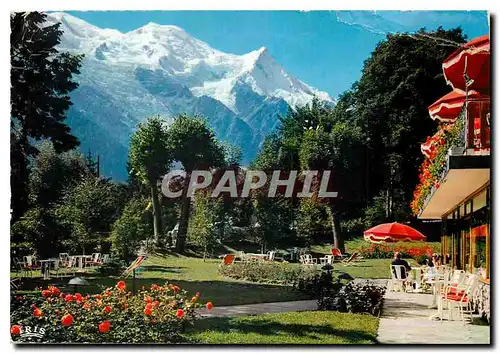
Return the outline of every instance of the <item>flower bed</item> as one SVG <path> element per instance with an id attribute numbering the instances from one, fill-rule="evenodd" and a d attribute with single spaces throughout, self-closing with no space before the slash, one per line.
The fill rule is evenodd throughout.
<path id="1" fill-rule="evenodd" d="M 432 244 L 422 244 L 418 245 L 402 244 L 398 245 L 372 244 L 369 247 L 360 249 L 359 252 L 364 258 L 393 258 L 395 252 L 400 252 L 403 258 L 412 258 L 419 263 L 421 263 L 426 259 L 431 257 L 433 253 L 439 252 L 440 243 L 436 243 L 436 245 Z"/>
<path id="2" fill-rule="evenodd" d="M 13 342 L 76 343 L 175 343 L 183 340 L 182 334 L 187 326 L 195 320 L 195 309 L 201 307 L 198 293 L 192 297 L 175 285 L 167 284 L 161 286 L 154 284 L 148 289 L 143 288 L 134 295 L 126 289 L 125 282 L 119 281 L 115 288 L 109 288 L 97 295 L 64 294 L 54 286 L 42 291 L 40 297 L 13 296 L 11 300 L 11 334 Z M 210 310 L 213 306 L 209 301 L 205 306 Z"/>

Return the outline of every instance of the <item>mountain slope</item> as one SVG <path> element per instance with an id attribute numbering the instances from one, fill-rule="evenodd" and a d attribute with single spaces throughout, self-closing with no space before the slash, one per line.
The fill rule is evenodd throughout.
<path id="1" fill-rule="evenodd" d="M 221 52 L 192 37 L 179 27 L 150 23 L 138 29 L 125 33 L 110 29 L 101 29 L 75 17 L 62 13 L 51 13 L 48 17 L 48 23 L 60 22 L 63 35 L 59 50 L 85 54 L 81 72 L 77 79 L 81 85 L 72 94 L 73 105 L 68 112 L 68 123 L 82 143 L 82 151 L 90 150 L 101 155 L 103 174 L 122 180 L 126 178 L 126 163 L 129 139 L 137 124 L 148 116 L 159 114 L 169 119 L 181 113 L 198 114 L 205 117 L 220 139 L 241 146 L 245 164 L 255 156 L 265 136 L 277 126 L 278 115 L 286 113 L 289 106 L 308 104 L 315 96 L 327 102 L 334 102 L 327 93 L 316 90 L 288 74 L 264 47 L 243 55 L 235 55 Z"/>

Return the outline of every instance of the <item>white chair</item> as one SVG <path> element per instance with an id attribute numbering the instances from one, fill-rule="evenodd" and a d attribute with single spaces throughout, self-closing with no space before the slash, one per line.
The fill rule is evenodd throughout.
<path id="1" fill-rule="evenodd" d="M 390 269 L 391 275 L 390 287 L 390 291 L 395 291 L 396 289 L 402 291 L 406 291 L 406 283 L 409 279 L 408 280 L 408 275 L 404 265 L 391 265 Z"/>
<path id="2" fill-rule="evenodd" d="M 317 259 L 312 257 L 310 254 L 305 254 L 300 256 L 301 263 L 307 265 L 313 265 L 317 264 Z"/>
<path id="3" fill-rule="evenodd" d="M 320 263 L 323 264 L 333 264 L 334 260 L 334 256 L 332 255 L 325 255 L 325 257 L 320 258 Z"/>
<path id="4" fill-rule="evenodd" d="M 456 307 L 459 311 L 463 324 L 465 324 L 465 312 L 467 312 L 472 323 L 472 311 L 473 313 L 472 299 L 478 285 L 478 275 L 469 275 L 464 279 L 465 283 L 460 283 L 455 286 L 449 286 L 445 288 L 442 296 L 443 308 L 447 305 L 449 312 L 449 320 L 453 320 L 453 311 Z"/>
<path id="5" fill-rule="evenodd" d="M 59 260 L 61 261 L 62 265 L 66 265 L 69 259 L 69 254 L 67 253 L 59 253 Z"/>
<path id="6" fill-rule="evenodd" d="M 66 276 L 69 273 L 73 273 L 73 276 L 75 276 L 75 274 L 77 266 L 76 257 L 72 256 L 69 256 L 67 263 L 64 266 L 64 271 Z"/>
<path id="7" fill-rule="evenodd" d="M 273 261 L 275 257 L 276 251 L 270 251 L 269 253 L 268 251 L 267 260 L 269 261 Z"/>
<path id="8" fill-rule="evenodd" d="M 99 253 L 93 253 L 90 258 L 85 260 L 85 266 L 95 267 L 101 265 L 102 263 L 100 260 L 101 254 Z"/>
<path id="9" fill-rule="evenodd" d="M 109 258 L 109 254 L 103 254 L 101 259 L 101 263 L 103 264 L 108 262 Z"/>

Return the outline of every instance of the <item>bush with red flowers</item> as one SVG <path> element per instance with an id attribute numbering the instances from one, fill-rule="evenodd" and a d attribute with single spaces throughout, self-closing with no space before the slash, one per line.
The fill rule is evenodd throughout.
<path id="1" fill-rule="evenodd" d="M 429 156 L 425 158 L 420 168 L 419 178 L 419 182 L 415 189 L 412 202 L 410 206 L 414 215 L 418 215 L 424 206 L 426 199 L 432 192 L 440 187 L 440 182 L 443 177 L 443 173 L 446 167 L 447 154 L 450 147 L 457 146 L 463 146 L 462 135 L 464 127 L 464 117 L 462 113 L 455 123 L 447 124 L 443 124 L 439 129 L 437 134 L 432 138 L 429 138 L 427 142 L 432 139 L 433 143 Z"/>
<path id="2" fill-rule="evenodd" d="M 438 253 L 440 249 L 440 243 L 423 243 L 403 243 L 391 245 L 383 244 L 372 244 L 368 247 L 360 248 L 359 253 L 365 258 L 393 258 L 395 252 L 400 252 L 403 258 L 412 258 L 419 263 L 423 263 L 426 259 L 431 257 L 433 253 Z"/>
<path id="3" fill-rule="evenodd" d="M 186 291 L 175 285 L 168 284 L 151 286 L 140 290 L 134 295 L 126 289 L 126 283 L 120 280 L 114 288 L 108 288 L 100 294 L 83 296 L 79 294 L 62 294 L 56 287 L 51 287 L 41 292 L 41 296 L 13 296 L 11 300 L 11 338 L 16 342 L 73 343 L 173 343 L 185 341 L 182 335 L 188 324 L 192 324 L 195 319 L 195 310 L 204 306 L 212 308 L 211 302 L 205 305 L 200 301 L 199 294 L 188 296 Z M 36 327 L 45 329 L 42 338 L 22 336 L 23 329 L 31 330 Z"/>

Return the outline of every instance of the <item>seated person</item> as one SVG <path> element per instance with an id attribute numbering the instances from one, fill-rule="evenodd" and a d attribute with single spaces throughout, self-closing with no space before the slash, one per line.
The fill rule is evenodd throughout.
<path id="1" fill-rule="evenodd" d="M 407 278 L 407 271 L 408 273 L 411 269 L 410 265 L 404 260 L 402 258 L 401 253 L 397 252 L 395 252 L 394 259 L 391 264 L 394 265 L 403 265 L 404 267 L 402 274 L 403 279 L 404 278 Z M 393 272 L 395 272 L 394 268 L 393 267 Z"/>

